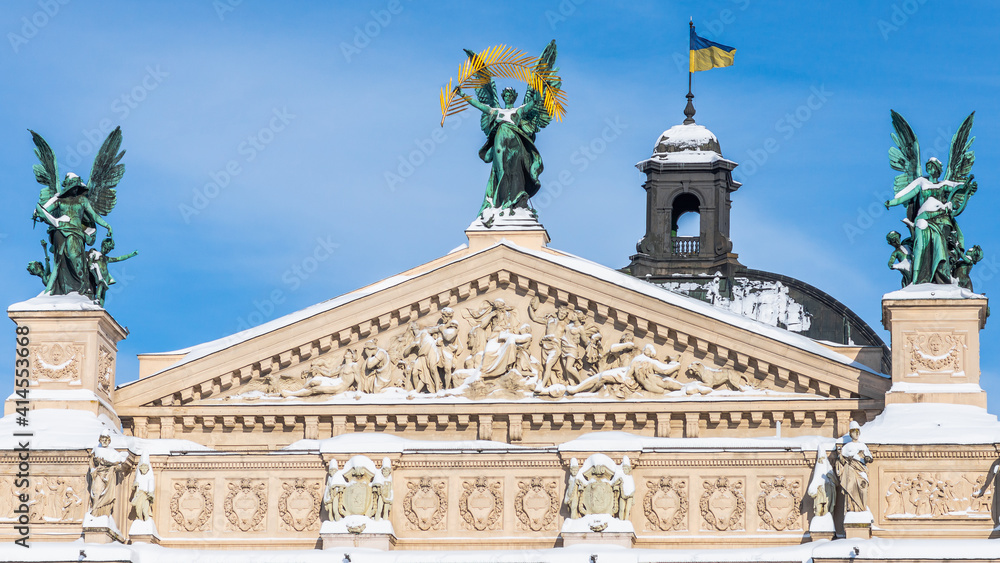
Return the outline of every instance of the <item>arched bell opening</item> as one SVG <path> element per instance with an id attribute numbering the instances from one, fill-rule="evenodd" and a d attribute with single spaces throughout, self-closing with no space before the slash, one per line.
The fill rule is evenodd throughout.
<path id="1" fill-rule="evenodd" d="M 701 237 L 700 201 L 694 193 L 682 193 L 673 200 L 671 211 L 671 249 L 673 255 L 696 255 L 700 253 Z"/>

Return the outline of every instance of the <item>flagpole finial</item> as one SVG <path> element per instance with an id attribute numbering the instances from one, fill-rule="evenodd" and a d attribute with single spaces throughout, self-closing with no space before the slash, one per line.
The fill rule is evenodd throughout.
<path id="1" fill-rule="evenodd" d="M 683 124 L 688 125 L 695 123 L 694 116 L 696 112 L 693 103 L 694 95 L 690 92 L 686 95 L 687 100 L 687 104 L 684 110 L 684 114 L 686 118 L 683 122 Z"/>

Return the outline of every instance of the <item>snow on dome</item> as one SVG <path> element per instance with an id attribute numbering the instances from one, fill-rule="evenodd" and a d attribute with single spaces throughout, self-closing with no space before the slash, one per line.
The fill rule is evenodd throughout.
<path id="1" fill-rule="evenodd" d="M 689 125 L 675 125 L 661 134 L 654 148 L 654 156 L 686 151 L 707 152 L 713 152 L 721 156 L 721 149 L 717 137 L 703 125 L 691 124 Z"/>

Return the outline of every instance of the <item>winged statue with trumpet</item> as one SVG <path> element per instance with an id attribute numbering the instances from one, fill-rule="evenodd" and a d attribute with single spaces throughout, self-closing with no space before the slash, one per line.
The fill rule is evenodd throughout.
<path id="1" fill-rule="evenodd" d="M 30 130 L 39 162 L 33 166 L 35 180 L 43 186 L 33 213 L 33 220 L 47 226 L 48 244 L 42 240 L 46 263 L 42 268 L 39 262 L 31 262 L 28 267 L 29 272 L 40 277 L 45 285 L 44 295 L 63 295 L 76 293 L 89 297 L 102 306 L 108 287 L 115 282 L 107 270 L 107 264 L 133 257 L 137 252 L 115 258 L 106 256 L 114 247 L 112 226 L 104 219 L 114 209 L 117 199 L 116 187 L 123 176 L 125 167 L 120 162 L 126 152 L 119 152 L 122 141 L 121 127 L 116 127 L 108 136 L 100 148 L 94 162 L 88 182 L 72 172 L 66 174 L 60 183 L 54 151 L 38 133 Z M 106 237 L 97 248 L 92 248 L 97 240 L 97 226 L 106 229 Z M 51 268 L 49 264 L 49 252 L 52 256 Z"/>
<path id="2" fill-rule="evenodd" d="M 971 170 L 976 156 L 970 148 L 975 138 L 970 136 L 975 111 L 965 119 L 952 139 L 946 168 L 937 158 L 930 158 L 924 166 L 925 174 L 920 175 L 920 153 L 918 140 L 906 120 L 896 112 L 891 111 L 892 121 L 895 132 L 891 135 L 896 146 L 889 149 L 890 166 L 901 173 L 896 176 L 894 184 L 895 197 L 885 203 L 886 207 L 905 206 L 907 216 L 902 220 L 910 234 L 906 239 L 894 230 L 887 235 L 887 240 L 895 249 L 889 263 L 890 268 L 902 271 L 904 287 L 911 284 L 956 284 L 971 290 L 973 286 L 968 274 L 973 265 L 983 258 L 980 246 L 966 247 L 964 236 L 956 220 L 979 187 Z"/>
<path id="3" fill-rule="evenodd" d="M 554 39 L 537 58 L 503 45 L 492 47 L 477 53 L 466 49 L 467 59 L 460 67 L 457 83 L 453 88 L 451 79 L 441 93 L 442 126 L 445 119 L 471 106 L 481 112 L 480 125 L 487 138 L 479 153 L 480 158 L 492 166 L 480 213 L 482 220 L 491 222 L 494 215 L 510 214 L 519 209 L 531 210 L 528 200 L 540 190 L 539 176 L 543 169 L 542 159 L 535 145 L 536 134 L 554 120 L 560 120 L 565 112 L 565 98 L 555 62 L 557 52 Z M 499 92 L 495 81 L 496 77 L 520 80 L 528 85 L 521 105 L 515 105 L 518 93 L 511 86 Z M 476 97 L 471 97 L 462 88 L 475 88 Z"/>

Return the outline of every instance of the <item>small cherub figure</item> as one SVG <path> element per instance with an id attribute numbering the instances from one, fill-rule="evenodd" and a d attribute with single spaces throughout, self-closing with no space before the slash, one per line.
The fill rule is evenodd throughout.
<path id="1" fill-rule="evenodd" d="M 105 298 L 109 287 L 116 282 L 110 274 L 107 264 L 123 261 L 137 255 L 138 251 L 134 251 L 126 255 L 118 257 L 111 257 L 107 255 L 115 248 L 113 239 L 109 237 L 103 240 L 101 246 L 101 250 L 91 249 L 88 254 L 90 274 L 91 281 L 95 291 L 94 299 L 100 306 L 104 306 Z"/>
<path id="2" fill-rule="evenodd" d="M 41 244 L 45 258 L 44 267 L 40 261 L 30 261 L 27 267 L 27 271 L 32 275 L 38 276 L 46 286 L 46 288 L 51 274 L 51 266 L 48 251 L 47 241 L 41 239 Z"/>
<path id="3" fill-rule="evenodd" d="M 910 238 L 901 241 L 901 236 L 899 232 L 895 231 L 891 231 L 886 237 L 888 244 L 894 248 L 893 252 L 888 263 L 889 268 L 899 271 L 903 275 L 902 284 L 902 288 L 910 285 L 912 278 L 912 264 L 911 253 L 912 243 Z"/>
<path id="4" fill-rule="evenodd" d="M 954 276 L 958 281 L 958 285 L 971 291 L 973 290 L 973 285 L 969 274 L 973 266 L 982 260 L 983 256 L 982 248 L 978 245 L 975 245 L 962 256 L 960 258 L 954 268 Z"/>

